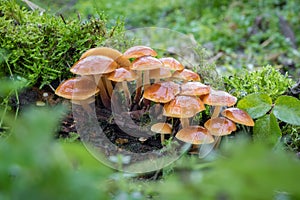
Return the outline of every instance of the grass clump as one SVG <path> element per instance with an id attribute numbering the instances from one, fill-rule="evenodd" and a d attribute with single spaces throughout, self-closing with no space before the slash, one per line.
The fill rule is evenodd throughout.
<path id="1" fill-rule="evenodd" d="M 0 9 L 0 39 L 1 49 L 0 54 L 1 60 L 5 60 L 0 65 L 0 76 L 19 76 L 27 79 L 29 85 L 38 84 L 39 88 L 58 79 L 63 79 L 70 76 L 69 68 L 80 56 L 87 49 L 100 45 L 104 40 L 120 33 L 123 28 L 122 24 L 118 22 L 115 26 L 107 27 L 105 17 L 93 18 L 83 23 L 78 19 L 67 20 L 62 16 L 56 16 L 46 13 L 41 14 L 38 10 L 34 11 L 30 11 L 16 3 L 16 1 L 5 0 L 1 0 Z"/>

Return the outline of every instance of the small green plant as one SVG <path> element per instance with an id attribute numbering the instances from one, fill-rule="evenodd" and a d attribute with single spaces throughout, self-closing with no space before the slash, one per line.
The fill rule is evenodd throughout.
<path id="1" fill-rule="evenodd" d="M 249 94 L 256 93 L 264 93 L 271 97 L 272 100 L 274 100 L 278 97 L 283 94 L 293 85 L 294 81 L 288 77 L 288 74 L 282 75 L 278 70 L 271 66 L 267 65 L 258 70 L 251 72 L 247 70 L 243 70 L 242 72 L 234 74 L 233 76 L 225 77 L 224 76 L 224 80 L 226 91 L 228 91 L 239 99 L 243 98 Z"/>
<path id="2" fill-rule="evenodd" d="M 248 95 L 242 99 L 238 102 L 237 107 L 245 110 L 249 113 L 252 118 L 256 119 L 254 128 L 253 129 L 253 135 L 255 140 L 261 141 L 265 141 L 273 143 L 276 143 L 282 134 L 281 128 L 279 122 L 279 121 L 296 126 L 300 126 L 300 100 L 294 97 L 284 95 L 280 96 L 273 102 L 271 97 L 269 95 L 262 93 L 253 93 Z"/>

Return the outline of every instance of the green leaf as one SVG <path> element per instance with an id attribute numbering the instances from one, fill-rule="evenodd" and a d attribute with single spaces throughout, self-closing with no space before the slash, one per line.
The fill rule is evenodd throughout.
<path id="1" fill-rule="evenodd" d="M 247 111 L 252 118 L 258 118 L 264 115 L 271 109 L 272 105 L 272 100 L 268 95 L 261 93 L 252 93 L 254 94 L 250 94 L 245 97 L 238 102 L 237 107 L 246 111 Z"/>
<path id="2" fill-rule="evenodd" d="M 296 125 L 300 125 L 300 102 L 297 98 L 289 96 L 285 96 L 285 95 L 277 98 L 276 102 L 275 100 L 275 105 L 273 110 L 273 114 L 279 119 L 290 124 Z"/>
<path id="3" fill-rule="evenodd" d="M 273 114 L 272 113 L 268 115 L 266 115 L 256 120 L 255 125 L 253 129 L 253 136 L 254 140 L 261 142 L 265 142 L 264 141 L 274 144 L 276 143 L 278 138 L 281 137 L 281 130 L 277 121 L 277 120 Z"/>

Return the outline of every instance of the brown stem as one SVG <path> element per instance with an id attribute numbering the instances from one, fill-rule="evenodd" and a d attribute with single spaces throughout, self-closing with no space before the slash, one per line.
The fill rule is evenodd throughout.
<path id="1" fill-rule="evenodd" d="M 90 98 L 83 100 L 71 100 L 72 103 L 82 106 L 82 107 L 87 113 L 91 113 L 95 112 L 91 107 L 89 104 L 95 101 L 94 97 L 90 97 Z"/>
<path id="2" fill-rule="evenodd" d="M 221 106 L 215 106 L 213 113 L 211 117 L 212 119 L 218 117 L 220 113 L 221 109 Z M 218 148 L 220 144 L 221 138 L 220 136 L 215 136 L 215 141 L 213 143 L 213 147 L 214 149 Z"/>
<path id="3" fill-rule="evenodd" d="M 126 81 L 122 81 L 122 86 L 125 98 L 125 103 L 127 108 L 130 108 L 131 106 L 131 95 L 129 91 L 128 86 Z"/>
<path id="4" fill-rule="evenodd" d="M 213 113 L 211 117 L 212 119 L 218 117 L 220 113 L 221 109 L 221 106 L 215 106 Z"/>
<path id="5" fill-rule="evenodd" d="M 105 87 L 102 80 L 101 75 L 95 75 L 95 79 L 96 83 L 98 80 L 98 84 L 97 85 L 100 90 L 99 94 L 100 93 L 101 100 L 103 104 L 107 109 L 111 110 L 111 104 L 110 99 L 108 95 Z"/>
<path id="6" fill-rule="evenodd" d="M 136 93 L 134 98 L 134 102 L 135 104 L 139 102 L 141 97 L 142 91 L 142 71 L 137 71 L 138 80 L 137 78 L 136 83 Z"/>
<path id="7" fill-rule="evenodd" d="M 144 80 L 143 87 L 144 85 L 144 90 L 148 88 L 150 85 L 150 81 L 149 70 L 145 70 L 143 73 L 143 78 L 144 76 L 143 82 Z"/>
<path id="8" fill-rule="evenodd" d="M 112 82 L 108 79 L 106 77 L 104 78 L 107 91 L 108 94 L 110 98 L 111 98 L 113 90 Z"/>
<path id="9" fill-rule="evenodd" d="M 163 145 L 165 137 L 164 134 L 160 134 L 161 142 L 162 146 Z"/>
<path id="10" fill-rule="evenodd" d="M 185 128 L 189 126 L 189 118 L 180 118 L 181 124 L 183 129 L 184 128 Z"/>

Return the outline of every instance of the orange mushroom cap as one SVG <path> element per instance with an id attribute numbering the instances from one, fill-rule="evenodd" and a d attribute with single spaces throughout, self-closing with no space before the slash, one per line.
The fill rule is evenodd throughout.
<path id="1" fill-rule="evenodd" d="M 213 136 L 210 135 L 208 130 L 205 128 L 201 126 L 190 126 L 180 130 L 176 135 L 175 137 L 180 140 L 187 143 L 196 144 L 208 144 L 214 142 L 214 140 Z"/>
<path id="2" fill-rule="evenodd" d="M 167 67 L 172 70 L 177 71 L 181 71 L 185 68 L 184 67 L 179 61 L 172 57 L 166 57 L 158 59 L 162 62 L 165 67 Z"/>
<path id="3" fill-rule="evenodd" d="M 242 124 L 248 126 L 254 126 L 254 122 L 250 115 L 245 111 L 238 108 L 228 108 L 224 110 L 223 110 L 221 114 L 227 118 L 237 123 Z"/>
<path id="4" fill-rule="evenodd" d="M 237 98 L 228 93 L 224 91 L 216 90 L 211 90 L 209 94 L 204 95 L 202 98 L 202 100 L 205 104 L 213 106 L 232 106 L 236 104 Z"/>
<path id="5" fill-rule="evenodd" d="M 170 101 L 175 98 L 175 97 L 180 91 L 179 85 L 171 81 L 166 82 L 156 83 L 150 86 L 146 89 L 145 90 L 143 96 L 146 99 L 153 101 L 153 102 L 166 103 Z"/>
<path id="6" fill-rule="evenodd" d="M 127 81 L 132 81 L 137 79 L 137 77 L 136 73 L 130 70 L 123 68 L 119 68 L 107 75 L 107 79 L 111 80 L 112 81 L 118 82 Z"/>
<path id="7" fill-rule="evenodd" d="M 114 60 L 110 58 L 105 56 L 101 56 L 97 55 L 98 56 L 89 56 L 76 62 L 70 70 L 72 73 L 80 75 L 89 75 L 104 74 L 109 73 L 115 70 L 118 66 L 118 65 Z"/>
<path id="8" fill-rule="evenodd" d="M 132 66 L 131 69 L 134 70 L 151 70 L 159 68 L 164 67 L 161 61 L 160 61 L 156 58 L 149 56 L 143 56 L 138 58 L 132 62 Z"/>
<path id="9" fill-rule="evenodd" d="M 124 55 L 125 58 L 137 58 L 145 56 L 157 56 L 157 52 L 152 49 L 152 48 L 145 46 L 134 46 L 130 48 L 125 51 L 123 55 Z"/>
<path id="10" fill-rule="evenodd" d="M 187 69 L 183 69 L 182 71 L 176 71 L 174 72 L 172 77 L 178 79 L 186 81 L 200 81 L 200 76 L 196 73 L 192 71 Z"/>
<path id="11" fill-rule="evenodd" d="M 112 59 L 119 65 L 122 67 L 124 67 L 129 68 L 131 65 L 131 61 L 130 63 L 129 59 L 125 58 L 122 53 L 115 49 L 108 47 L 96 47 L 88 50 L 84 53 L 81 55 L 80 60 L 85 58 L 89 56 L 95 56 L 99 55 L 108 57 Z"/>
<path id="12" fill-rule="evenodd" d="M 205 95 L 206 94 L 210 93 L 210 87 L 206 85 L 199 82 L 186 82 L 181 85 L 181 90 L 180 95 L 197 96 Z"/>
<path id="13" fill-rule="evenodd" d="M 57 89 L 55 90 L 55 94 L 64 98 L 73 100 L 78 101 L 87 99 L 92 96 L 99 92 L 99 90 L 96 85 L 94 81 L 89 78 L 85 77 L 74 77 L 76 78 L 71 78 L 61 83 Z"/>
<path id="14" fill-rule="evenodd" d="M 198 113 L 199 112 L 205 110 L 205 107 L 203 103 L 198 97 L 190 96 L 176 96 L 175 99 L 164 105 L 163 115 L 170 117 L 181 118 L 188 118 L 192 117 Z"/>
<path id="15" fill-rule="evenodd" d="M 167 123 L 157 123 L 151 126 L 151 131 L 156 133 L 165 134 L 171 134 L 172 132 L 172 128 L 171 124 Z"/>
<path id="16" fill-rule="evenodd" d="M 236 130 L 236 125 L 230 120 L 223 117 L 218 117 L 210 119 L 205 122 L 204 127 L 208 129 L 211 135 L 218 136 L 220 136 L 227 135 Z"/>

